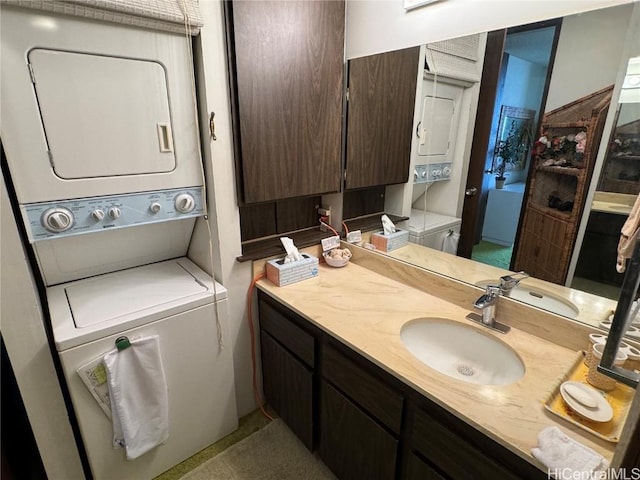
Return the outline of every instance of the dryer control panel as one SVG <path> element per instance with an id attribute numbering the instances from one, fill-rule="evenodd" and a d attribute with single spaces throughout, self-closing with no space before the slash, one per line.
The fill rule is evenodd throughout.
<path id="1" fill-rule="evenodd" d="M 205 212 L 202 187 L 184 188 L 128 194 L 96 197 L 22 205 L 21 209 L 27 228 L 30 242 L 65 236 L 96 232 L 117 228 L 135 226 L 184 218 L 202 216 Z"/>

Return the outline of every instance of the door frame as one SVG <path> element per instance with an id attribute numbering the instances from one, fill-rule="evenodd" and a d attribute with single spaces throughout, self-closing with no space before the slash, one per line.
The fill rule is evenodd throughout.
<path id="1" fill-rule="evenodd" d="M 480 88 L 478 105 L 466 184 L 459 243 L 457 255 L 470 259 L 481 230 L 482 208 L 486 205 L 488 188 L 485 184 L 486 159 L 497 92 L 500 84 L 506 34 L 551 27 L 555 27 L 550 53 L 550 57 L 537 120 L 534 132 L 536 136 L 540 128 L 549 88 L 563 18 L 557 18 L 520 26 L 497 30 L 488 33 Z M 524 215 L 530 184 L 531 173 L 534 167 L 533 162 L 529 162 L 522 207 L 519 216 L 510 268 L 512 268 L 520 236 L 520 228 Z M 476 193 L 468 196 L 468 193 L 474 189 Z"/>
<path id="2" fill-rule="evenodd" d="M 495 101 L 498 87 L 507 29 L 488 32 L 479 95 L 478 106 L 475 123 L 467 178 L 465 186 L 465 194 L 457 255 L 470 259 L 476 237 L 476 225 L 480 211 L 485 171 L 485 162 L 488 146 Z"/>

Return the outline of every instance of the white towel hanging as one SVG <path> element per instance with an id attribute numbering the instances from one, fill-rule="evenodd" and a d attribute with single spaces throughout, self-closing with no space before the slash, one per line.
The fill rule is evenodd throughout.
<path id="1" fill-rule="evenodd" d="M 166 381 L 160 353 L 159 336 L 152 336 L 131 341 L 128 348 L 119 347 L 107 353 L 103 359 L 107 374 L 114 432 L 113 442 L 114 448 L 125 448 L 127 459 L 132 460 L 140 456 L 166 441 L 169 435 L 168 398 Z"/>
<path id="2" fill-rule="evenodd" d="M 443 252 L 455 255 L 457 254 L 458 245 L 460 237 L 460 234 L 454 232 L 450 230 L 443 240 L 443 244 L 442 249 Z"/>

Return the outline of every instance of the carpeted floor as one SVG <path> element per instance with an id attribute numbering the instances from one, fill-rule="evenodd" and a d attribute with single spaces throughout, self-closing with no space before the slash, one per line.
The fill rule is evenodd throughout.
<path id="1" fill-rule="evenodd" d="M 238 429 L 233 432 L 212 445 L 206 448 L 155 478 L 154 480 L 177 480 L 212 458 L 266 426 L 270 422 L 259 409 L 239 419 Z"/>
<path id="2" fill-rule="evenodd" d="M 293 433 L 289 430 L 281 419 L 275 419 L 263 428 L 247 437 L 180 478 L 180 480 L 252 480 L 256 479 L 267 480 L 335 480 L 335 478 L 325 465 L 306 449 Z"/>
<path id="3" fill-rule="evenodd" d="M 472 259 L 479 262 L 508 270 L 510 265 L 513 250 L 513 246 L 507 247 L 482 240 L 478 244 L 473 247 L 472 255 Z"/>

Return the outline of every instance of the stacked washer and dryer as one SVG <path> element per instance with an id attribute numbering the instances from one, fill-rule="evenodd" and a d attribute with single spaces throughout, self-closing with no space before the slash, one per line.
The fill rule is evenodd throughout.
<path id="1" fill-rule="evenodd" d="M 10 177 L 28 235 L 45 287 L 52 332 L 94 479 L 151 479 L 237 428 L 232 352 L 219 341 L 227 330 L 226 290 L 186 257 L 196 221 L 205 214 L 204 188 L 193 93 L 192 62 L 186 36 L 155 31 L 6 6 L 2 10 L 2 112 L 1 133 Z M 123 450 L 113 449 L 113 426 L 104 407 L 87 387 L 77 370 L 114 349 L 114 340 L 125 335 L 129 340 L 158 335 L 168 394 L 169 438 L 165 443 L 134 460 L 127 461 Z"/>

